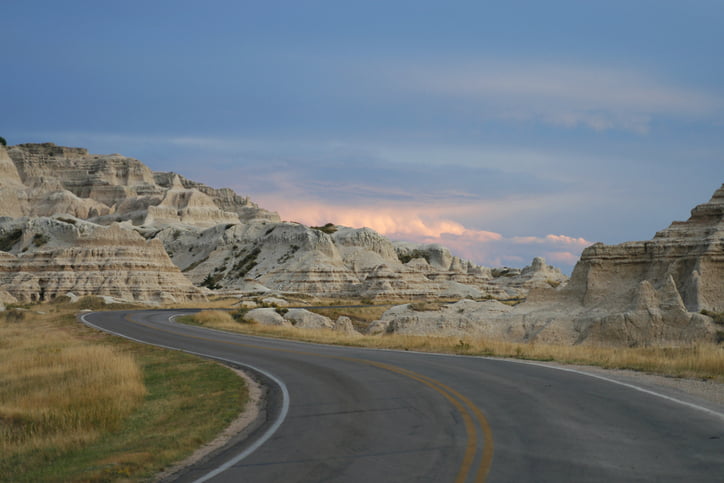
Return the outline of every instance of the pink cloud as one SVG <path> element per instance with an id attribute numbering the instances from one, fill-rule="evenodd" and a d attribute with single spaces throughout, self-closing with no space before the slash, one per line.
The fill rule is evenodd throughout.
<path id="1" fill-rule="evenodd" d="M 566 245 L 578 246 L 584 248 L 592 244 L 590 241 L 580 237 L 571 237 L 564 235 L 559 235 L 549 234 L 544 237 L 532 236 L 515 236 L 510 239 L 511 242 L 517 244 L 547 244 L 552 243 Z"/>
<path id="2" fill-rule="evenodd" d="M 580 255 L 572 252 L 559 251 L 557 252 L 546 252 L 544 256 L 550 263 L 559 264 L 574 265 L 578 260 Z"/>
<path id="3" fill-rule="evenodd" d="M 584 248 L 592 244 L 593 243 L 581 237 L 571 237 L 564 235 L 556 235 L 550 234 L 545 236 L 546 240 L 550 241 L 569 245 L 580 246 Z"/>
<path id="4" fill-rule="evenodd" d="M 329 205 L 318 201 L 300 200 L 290 205 L 286 199 L 266 197 L 260 204 L 268 207 L 283 206 L 282 218 L 313 226 L 322 225 L 329 222 L 355 228 L 368 227 L 391 239 L 428 244 L 440 244 L 450 249 L 453 254 L 485 266 L 522 266 L 537 256 L 543 256 L 549 263 L 561 264 L 565 270 L 575 264 L 581 251 L 591 243 L 584 238 L 558 234 L 550 234 L 543 236 L 521 236 L 507 237 L 502 234 L 491 231 L 471 229 L 445 215 L 455 211 L 455 207 L 439 205 L 435 207 L 401 202 L 394 205 L 360 207 L 341 205 Z"/>

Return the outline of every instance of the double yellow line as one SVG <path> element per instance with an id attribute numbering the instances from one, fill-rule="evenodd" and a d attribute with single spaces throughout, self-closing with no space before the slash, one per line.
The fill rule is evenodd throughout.
<path id="1" fill-rule="evenodd" d="M 479 408 L 468 398 L 454 389 L 434 379 L 394 365 L 362 359 L 340 356 L 328 355 L 290 349 L 274 348 L 219 339 L 186 334 L 169 329 L 161 328 L 135 320 L 128 313 L 124 318 L 129 322 L 155 330 L 194 339 L 221 343 L 248 348 L 341 360 L 373 366 L 410 378 L 423 384 L 440 394 L 451 403 L 462 416 L 467 436 L 467 441 L 462 463 L 454 481 L 458 483 L 466 483 L 473 469 L 480 444 L 482 441 L 482 449 L 474 476 L 473 482 L 478 483 L 485 482 L 492 463 L 494 448 L 492 431 L 487 420 Z"/>
<path id="2" fill-rule="evenodd" d="M 468 440 L 462 463 L 454 483 L 462 483 L 466 482 L 473 466 L 478 445 L 478 427 L 482 433 L 483 446 L 479 464 L 473 481 L 477 483 L 484 482 L 491 466 L 494 449 L 492 431 L 487 420 L 480 410 L 471 400 L 454 389 L 436 380 L 399 367 L 383 363 L 343 357 L 336 358 L 367 364 L 400 374 L 424 384 L 441 394 L 455 407 L 462 416 L 466 430 Z"/>

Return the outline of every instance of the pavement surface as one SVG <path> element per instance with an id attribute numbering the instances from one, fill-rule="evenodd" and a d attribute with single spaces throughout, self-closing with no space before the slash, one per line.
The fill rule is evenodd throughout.
<path id="1" fill-rule="evenodd" d="M 174 323 L 172 316 L 190 311 L 165 311 L 91 312 L 81 318 L 91 326 L 142 342 L 191 352 L 249 370 L 267 389 L 261 418 L 221 451 L 174 476 L 174 481 L 253 482 L 617 482 L 640 481 L 673 482 L 724 482 L 724 406 L 668 393 L 666 388 L 639 388 L 579 372 L 496 359 L 329 346 L 241 335 Z"/>

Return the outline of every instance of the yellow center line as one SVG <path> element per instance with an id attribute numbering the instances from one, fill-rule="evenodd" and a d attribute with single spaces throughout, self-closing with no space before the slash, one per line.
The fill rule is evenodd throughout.
<path id="1" fill-rule="evenodd" d="M 471 400 L 454 389 L 434 379 L 397 366 L 358 358 L 321 354 L 293 349 L 273 348 L 251 344 L 187 334 L 147 324 L 133 319 L 130 314 L 126 314 L 124 319 L 132 323 L 155 330 L 194 339 L 221 343 L 248 348 L 341 360 L 373 366 L 410 378 L 424 384 L 443 396 L 455 407 L 462 417 L 468 439 L 462 462 L 454 483 L 464 483 L 467 479 L 474 461 L 478 442 L 477 432 L 471 412 L 480 427 L 483 434 L 483 447 L 481 459 L 474 479 L 475 483 L 483 483 L 486 479 L 491 466 L 494 448 L 492 433 L 489 423 L 478 407 Z"/>
<path id="2" fill-rule="evenodd" d="M 482 458 L 474 482 L 484 482 L 491 465 L 494 449 L 492 430 L 486 418 L 475 404 L 468 398 L 454 389 L 436 380 L 423 375 L 419 375 L 411 371 L 402 368 L 401 371 L 408 372 L 424 379 L 428 379 L 432 383 L 456 397 L 472 410 L 482 430 L 484 442 Z"/>

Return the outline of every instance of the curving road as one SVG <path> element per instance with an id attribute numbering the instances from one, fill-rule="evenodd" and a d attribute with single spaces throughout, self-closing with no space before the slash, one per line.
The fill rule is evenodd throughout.
<path id="1" fill-rule="evenodd" d="M 327 346 L 239 335 L 175 323 L 169 318 L 184 311 L 93 312 L 82 317 L 86 324 L 142 342 L 188 351 L 252 369 L 268 388 L 266 414 L 236 444 L 178 476 L 176 481 L 251 482 L 520 482 L 623 482 L 627 481 L 724 482 L 724 407 L 654 390 L 635 387 L 576 372 L 504 360 Z"/>

